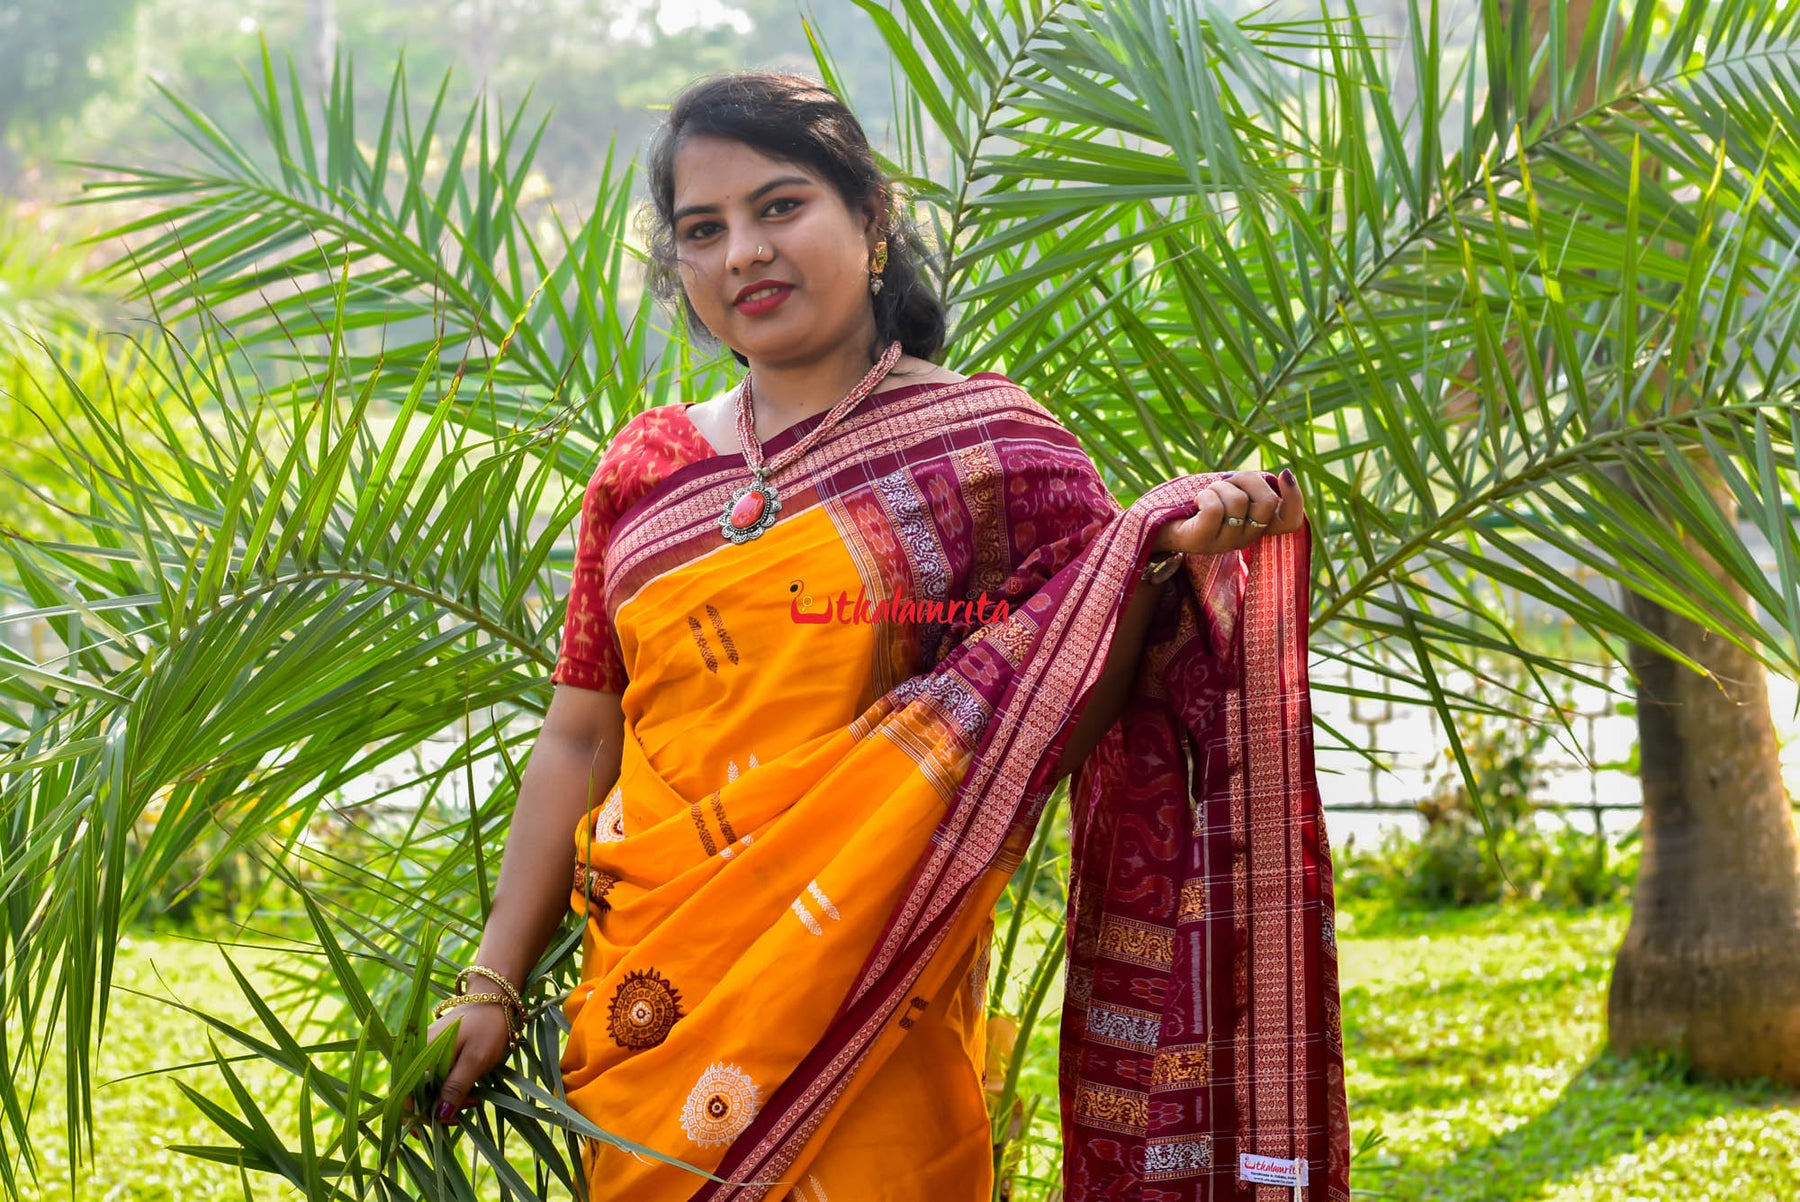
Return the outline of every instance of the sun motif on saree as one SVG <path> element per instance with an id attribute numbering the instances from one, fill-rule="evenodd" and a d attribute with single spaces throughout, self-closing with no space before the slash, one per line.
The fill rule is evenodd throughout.
<path id="1" fill-rule="evenodd" d="M 611 908 L 607 896 L 619 880 L 614 874 L 595 869 L 583 864 L 577 864 L 574 875 L 574 888 L 576 892 L 582 894 L 599 913 Z"/>
<path id="2" fill-rule="evenodd" d="M 616 785 L 604 804 L 595 814 L 592 826 L 593 841 L 600 843 L 622 842 L 626 837 L 622 789 Z"/>
<path id="3" fill-rule="evenodd" d="M 628 972 L 615 990 L 609 1005 L 609 1034 L 622 1047 L 637 1050 L 654 1047 L 663 1042 L 678 1019 L 682 1017 L 679 993 L 672 983 L 653 968 Z"/>
<path id="4" fill-rule="evenodd" d="M 761 1102 L 761 1090 L 748 1074 L 734 1064 L 716 1062 L 707 1068 L 691 1091 L 682 1109 L 680 1121 L 690 1140 L 704 1147 L 727 1145 L 747 1128 L 758 1112 Z"/>

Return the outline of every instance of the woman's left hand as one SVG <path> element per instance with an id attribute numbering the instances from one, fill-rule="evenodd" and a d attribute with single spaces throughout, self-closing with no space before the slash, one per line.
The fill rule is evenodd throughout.
<path id="1" fill-rule="evenodd" d="M 1303 495 L 1291 470 L 1283 469 L 1279 476 L 1279 491 L 1271 487 L 1262 471 L 1243 471 L 1213 482 L 1200 492 L 1198 511 L 1190 518 L 1167 521 L 1158 531 L 1154 550 L 1214 554 L 1243 549 L 1264 535 L 1288 533 L 1300 529 L 1305 519 Z M 1240 525 L 1227 522 L 1229 518 L 1243 519 Z"/>

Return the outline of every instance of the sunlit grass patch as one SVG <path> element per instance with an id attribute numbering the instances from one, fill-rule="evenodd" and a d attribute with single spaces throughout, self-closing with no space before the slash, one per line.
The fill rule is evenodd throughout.
<path id="1" fill-rule="evenodd" d="M 165 1150 L 169 1144 L 220 1144 L 219 1133 L 180 1092 L 177 1078 L 208 1095 L 223 1094 L 207 1039 L 207 1024 L 160 999 L 172 997 L 189 1006 L 236 1020 L 247 1018 L 247 1007 L 216 944 L 172 936 L 129 935 L 120 941 L 105 1038 L 94 1065 L 95 1160 L 82 1166 L 82 1198 L 196 1202 L 245 1197 L 236 1170 Z M 69 1149 L 63 1134 L 65 1101 L 60 1028 L 53 1039 L 33 1121 L 40 1176 L 38 1186 L 25 1184 L 23 1198 L 48 1202 L 71 1198 Z M 295 1130 L 297 1122 L 288 1076 L 273 1065 L 249 1059 L 233 1065 L 278 1130 Z M 233 950 L 232 958 L 246 974 L 277 990 L 272 969 L 280 963 L 275 953 Z M 257 1197 L 281 1197 L 281 1185 L 260 1177 L 251 1183 Z M 150 1071 L 194 1062 L 202 1067 L 169 1074 Z M 241 1050 L 221 1038 L 219 1052 L 231 1057 Z"/>
<path id="2" fill-rule="evenodd" d="M 1459 912 L 1348 911 L 1341 944 L 1353 1135 L 1379 1128 L 1385 1142 L 1358 1162 L 1357 1187 L 1398 1199 L 1443 1202 L 1512 1202 L 1525 1199 L 1696 1202 L 1702 1199 L 1785 1200 L 1800 1197 L 1800 1096 L 1777 1087 L 1689 1081 L 1676 1065 L 1621 1060 L 1603 1052 L 1606 991 L 1612 958 L 1629 915 L 1623 907 L 1569 914 L 1489 907 Z"/>

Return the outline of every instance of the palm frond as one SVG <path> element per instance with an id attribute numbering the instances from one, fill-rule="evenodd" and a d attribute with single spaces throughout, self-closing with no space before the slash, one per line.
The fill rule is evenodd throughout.
<path id="1" fill-rule="evenodd" d="M 258 74 L 245 77 L 268 145 L 255 152 L 165 88 L 170 124 L 203 166 L 183 173 L 131 164 L 89 165 L 104 176 L 87 186 L 83 203 L 149 209 L 100 237 L 127 246 L 113 273 L 132 295 L 156 300 L 162 321 L 184 328 L 204 311 L 268 367 L 266 383 L 303 388 L 307 365 L 336 350 L 376 397 L 393 400 L 415 389 L 424 364 L 435 366 L 428 398 L 451 400 L 457 372 L 492 380 L 481 407 L 464 406 L 458 420 L 490 431 L 531 420 L 546 404 L 562 405 L 585 450 L 638 408 L 667 401 L 675 387 L 710 379 L 708 365 L 660 355 L 668 341 L 656 328 L 653 299 L 636 286 L 638 253 L 629 243 L 631 171 L 614 169 L 611 149 L 597 193 L 569 215 L 542 197 L 532 161 L 544 124 L 526 125 L 529 102 L 510 112 L 483 99 L 456 119 L 445 111 L 450 79 L 442 80 L 422 113 L 416 112 L 404 61 L 397 67 L 382 105 L 383 120 L 370 145 L 358 140 L 352 66 L 341 58 L 315 113 L 288 63 L 285 81 L 265 46 Z M 567 473 L 579 467 L 579 454 L 562 462 Z"/>
<path id="2" fill-rule="evenodd" d="M 1800 43 L 1796 5 L 1689 5 L 1665 39 L 1650 37 L 1652 4 L 1632 7 L 1621 36 L 1601 19 L 1577 47 L 1562 28 L 1527 46 L 1509 7 L 1487 5 L 1476 53 L 1459 62 L 1438 37 L 1436 6 L 1414 10 L 1411 107 L 1395 108 L 1395 67 L 1356 11 L 1303 26 L 1196 20 L 1194 5 L 1141 3 L 1033 8 L 1032 38 L 990 38 L 987 68 L 896 57 L 916 92 L 937 78 L 1007 78 L 953 163 L 985 190 L 938 191 L 939 225 L 975 248 L 948 280 L 948 296 L 980 330 L 976 363 L 1001 363 L 1062 411 L 1127 497 L 1174 472 L 1258 463 L 1293 466 L 1307 484 L 1321 535 L 1318 622 L 1323 653 L 1373 673 L 1452 719 L 1479 655 L 1515 656 L 1545 683 L 1582 670 L 1533 647 L 1504 593 L 1569 616 L 1606 647 L 1636 640 L 1672 652 L 1625 612 L 1625 588 L 1718 632 L 1790 672 L 1800 667 L 1795 584 L 1794 325 L 1800 302 L 1790 264 L 1799 185 L 1792 120 Z M 1777 548 L 1772 572 L 1752 552 L 1753 533 Z M 1577 565 L 1609 582 L 1604 596 L 1580 584 Z M 1748 606 L 1710 573 L 1717 562 Z"/>
<path id="3" fill-rule="evenodd" d="M 599 445 L 626 413 L 717 377 L 630 287 L 629 172 L 612 173 L 579 222 L 531 200 L 531 155 L 542 128 L 496 106 L 449 114 L 443 87 L 416 105 L 397 70 L 372 136 L 355 129 L 347 62 L 315 105 L 266 54 L 250 80 L 266 145 L 247 147 L 171 95 L 172 120 L 205 165 L 191 171 L 124 165 L 90 195 L 155 208 L 114 233 L 131 245 L 117 270 L 158 317 L 125 378 L 116 359 L 64 360 L 37 384 L 46 471 L 30 485 L 79 524 L 6 534 L 8 621 L 48 627 L 56 645 L 40 657 L 0 649 L 0 897 L 5 899 L 3 1142 L 27 1157 L 31 1079 L 61 1021 L 75 1137 L 89 1125 L 90 1051 L 104 1024 L 115 935 L 196 844 L 254 852 L 303 899 L 311 931 L 287 988 L 344 1003 L 303 1031 L 246 980 L 252 1023 L 209 1018 L 218 1036 L 288 1071 L 301 1100 L 299 1132 L 261 1123 L 228 1056 L 193 1098 L 225 1142 L 192 1152 L 283 1178 L 312 1197 L 534 1195 L 574 1182 L 575 1140 L 601 1137 L 555 1096 L 559 989 L 573 982 L 569 937 L 545 953 L 549 986 L 526 1052 L 489 1090 L 494 1116 L 429 1149 L 404 1148 L 397 1116 L 430 1061 L 415 1021 L 457 947 L 473 939 L 546 686 L 564 533 Z M 1605 649 L 1635 641 L 1678 656 L 1630 616 L 1625 595 L 1643 596 L 1790 671 L 1799 667 L 1800 327 L 1800 3 L 1692 0 L 1664 28 L 1648 0 L 1534 40 L 1512 6 L 1487 3 L 1473 44 L 1447 44 L 1435 5 L 1417 10 L 1404 59 L 1389 53 L 1355 9 L 1302 22 L 1227 18 L 1188 0 L 1009 0 L 955 12 L 917 0 L 857 0 L 891 44 L 901 87 L 895 173 L 910 186 L 943 250 L 956 367 L 1004 369 L 1066 417 L 1124 500 L 1171 474 L 1239 465 L 1293 466 L 1306 486 L 1318 540 L 1314 649 L 1347 680 L 1436 710 L 1458 756 L 1457 721 L 1498 708 L 1557 719 L 1561 687 L 1599 674 L 1533 636 L 1521 603 L 1564 615 Z M 1046 832 L 1014 888 L 995 1003 L 1041 1018 L 1059 952 L 1045 940 L 1057 849 Z M 1499 657 L 1521 661 L 1530 687 L 1476 692 Z M 1035 1158 L 1019 1180 L 1055 1175 Z"/>

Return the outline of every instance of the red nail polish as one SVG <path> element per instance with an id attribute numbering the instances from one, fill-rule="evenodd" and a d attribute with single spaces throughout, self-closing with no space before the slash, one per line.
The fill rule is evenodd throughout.
<path id="1" fill-rule="evenodd" d="M 1284 468 L 1280 473 L 1280 477 L 1286 484 L 1293 485 L 1297 483 L 1296 478 L 1290 468 Z"/>
<path id="2" fill-rule="evenodd" d="M 440 1101 L 435 1113 L 437 1120 L 441 1123 L 449 1123 L 454 1121 L 457 1112 L 455 1107 L 450 1101 Z"/>

